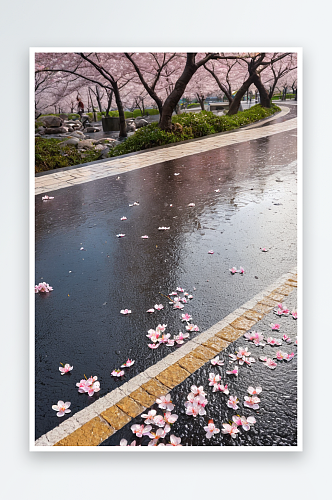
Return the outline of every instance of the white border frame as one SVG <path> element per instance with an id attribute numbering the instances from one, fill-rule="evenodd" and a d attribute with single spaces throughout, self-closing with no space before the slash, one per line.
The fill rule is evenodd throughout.
<path id="1" fill-rule="evenodd" d="M 29 73 L 29 126 L 29 253 L 29 393 L 29 451 L 48 452 L 86 451 L 95 452 L 190 452 L 194 451 L 205 452 L 296 452 L 303 452 L 303 291 L 303 51 L 302 47 L 257 47 L 252 47 L 119 47 L 30 47 Z M 35 280 L 35 184 L 34 164 L 35 148 L 34 137 L 35 133 L 34 126 L 35 119 L 34 108 L 34 78 L 35 54 L 42 52 L 79 52 L 85 52 L 181 52 L 263 52 L 297 52 L 298 63 L 297 70 L 298 74 L 297 93 L 297 174 L 298 178 L 297 201 L 297 233 L 298 307 L 297 333 L 299 342 L 298 353 L 297 389 L 298 394 L 297 409 L 297 431 L 298 445 L 293 447 L 275 446 L 248 447 L 244 446 L 230 447 L 226 446 L 206 447 L 202 446 L 182 447 L 103 447 L 73 447 L 35 446 L 35 294 L 34 290 Z"/>

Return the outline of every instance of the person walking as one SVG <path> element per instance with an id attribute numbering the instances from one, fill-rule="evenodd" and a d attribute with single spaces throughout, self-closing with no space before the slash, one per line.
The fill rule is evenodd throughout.
<path id="1" fill-rule="evenodd" d="M 77 98 L 78 104 L 78 114 L 80 115 L 80 119 L 81 118 L 84 112 L 84 105 L 82 101 L 80 96 L 78 94 Z"/>

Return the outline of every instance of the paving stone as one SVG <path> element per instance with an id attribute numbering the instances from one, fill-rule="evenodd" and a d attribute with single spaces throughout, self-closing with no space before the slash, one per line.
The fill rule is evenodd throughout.
<path id="1" fill-rule="evenodd" d="M 285 295 L 289 295 L 293 290 L 294 288 L 291 286 L 284 284 L 286 285 L 281 286 L 275 290 L 276 293 L 280 293 Z"/>
<path id="2" fill-rule="evenodd" d="M 133 418 L 142 413 L 145 408 L 128 396 L 126 396 L 126 397 L 119 401 L 116 406 L 117 406 L 128 415 L 132 417 Z"/>
<path id="3" fill-rule="evenodd" d="M 285 297 L 283 294 L 272 292 L 274 293 L 272 293 L 267 297 L 269 297 L 277 301 L 279 302 L 277 303 L 283 302 L 283 301 Z"/>
<path id="4" fill-rule="evenodd" d="M 216 351 L 218 353 L 224 349 L 229 345 L 229 342 L 227 342 L 215 336 L 210 339 L 202 344 L 205 346 Z"/>
<path id="5" fill-rule="evenodd" d="M 236 340 L 241 336 L 243 335 L 243 331 L 235 328 L 231 325 L 228 325 L 228 326 L 224 328 L 215 335 L 220 338 L 229 342 L 232 342 Z"/>
<path id="6" fill-rule="evenodd" d="M 147 408 L 153 405 L 155 402 L 156 397 L 150 394 L 140 387 L 138 389 L 131 393 L 130 397 L 137 402 L 143 406 Z"/>
<path id="7" fill-rule="evenodd" d="M 260 303 L 258 303 L 254 308 L 255 311 L 261 313 L 265 314 L 272 310 L 272 307 L 270 306 L 264 305 Z"/>
<path id="8" fill-rule="evenodd" d="M 295 287 L 297 287 L 297 279 L 296 281 L 291 279 L 289 279 L 285 284 L 285 285 Z"/>
<path id="9" fill-rule="evenodd" d="M 242 316 L 242 317 L 239 318 L 232 322 L 230 326 L 234 327 L 233 328 L 247 331 L 248 330 L 258 321 L 254 320 L 251 320 L 246 318 Z"/>
<path id="10" fill-rule="evenodd" d="M 118 430 L 128 423 L 131 419 L 131 417 L 130 417 L 119 408 L 115 405 L 110 408 L 101 414 L 101 417 L 107 421 L 114 429 Z"/>
<path id="11" fill-rule="evenodd" d="M 260 301 L 262 302 L 259 303 L 270 306 L 275 307 L 277 306 L 278 302 L 277 300 L 271 298 L 271 297 L 267 297 Z"/>
<path id="12" fill-rule="evenodd" d="M 190 374 L 188 371 L 182 368 L 176 363 L 162 372 L 158 375 L 156 377 L 160 382 L 168 387 L 173 388 L 187 378 Z"/>
<path id="13" fill-rule="evenodd" d="M 248 310 L 244 315 L 244 317 L 248 319 L 255 320 L 257 322 L 261 319 L 262 319 L 264 315 L 253 310 Z"/>
<path id="14" fill-rule="evenodd" d="M 185 356 L 178 362 L 179 365 L 188 371 L 188 372 L 193 373 L 199 368 L 205 364 L 205 361 L 191 354 L 189 354 Z"/>
<path id="15" fill-rule="evenodd" d="M 108 424 L 98 417 L 96 417 L 91 420 L 75 431 L 65 438 L 55 444 L 55 446 L 96 446 L 113 434 L 116 430 L 108 425 Z"/>
<path id="16" fill-rule="evenodd" d="M 159 397 L 163 395 L 167 395 L 170 391 L 170 388 L 166 386 L 154 378 L 148 382 L 142 385 L 142 388 L 150 394 L 156 397 Z"/>
<path id="17" fill-rule="evenodd" d="M 44 435 L 39 438 L 39 439 L 34 442 L 35 446 L 51 446 L 49 441 L 48 440 L 45 435 Z"/>
<path id="18" fill-rule="evenodd" d="M 202 345 L 200 346 L 199 346 L 194 350 L 192 352 L 193 355 L 203 360 L 204 361 L 209 361 L 209 360 L 214 358 L 216 354 L 214 350 Z"/>

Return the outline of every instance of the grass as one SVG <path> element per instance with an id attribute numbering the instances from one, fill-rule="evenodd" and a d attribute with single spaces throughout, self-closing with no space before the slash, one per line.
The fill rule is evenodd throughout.
<path id="1" fill-rule="evenodd" d="M 58 139 L 52 138 L 46 139 L 37 137 L 35 140 L 35 171 L 36 173 L 79 164 L 97 160 L 100 156 L 100 151 L 90 150 L 81 153 L 75 146 L 71 145 L 60 147 L 59 144 L 65 139 Z"/>

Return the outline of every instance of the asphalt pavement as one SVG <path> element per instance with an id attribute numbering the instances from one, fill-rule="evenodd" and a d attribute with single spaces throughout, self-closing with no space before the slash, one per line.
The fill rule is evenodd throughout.
<path id="1" fill-rule="evenodd" d="M 191 314 L 200 331 L 204 331 L 296 265 L 296 132 L 291 131 L 154 165 L 130 172 L 54 191 L 54 200 L 46 203 L 36 196 L 36 283 L 46 281 L 55 289 L 47 295 L 36 294 L 36 438 L 58 425 L 59 421 L 52 407 L 58 400 L 71 401 L 72 415 L 172 352 L 166 346 L 152 351 L 148 346 L 147 331 L 165 323 L 172 334 L 177 334 L 183 325 L 180 311 L 174 310 L 165 296 L 180 286 L 194 295 L 183 311 Z M 91 398 L 78 392 L 75 384 L 85 376 L 97 375 L 102 385 L 99 394 Z M 135 359 L 135 364 L 122 380 L 116 380 L 109 374 L 129 358 Z M 61 376 L 59 370 L 60 363 L 69 363 L 75 367 L 69 375 Z M 229 268 L 244 266 L 244 275 L 231 275 Z M 150 314 L 145 311 L 161 303 L 164 310 Z M 124 317 L 119 311 L 128 308 L 132 313 Z M 270 251 L 262 253 L 259 247 L 267 247 Z M 157 229 L 162 226 L 171 228 L 163 231 Z M 138 206 L 128 207 L 137 200 Z"/>

